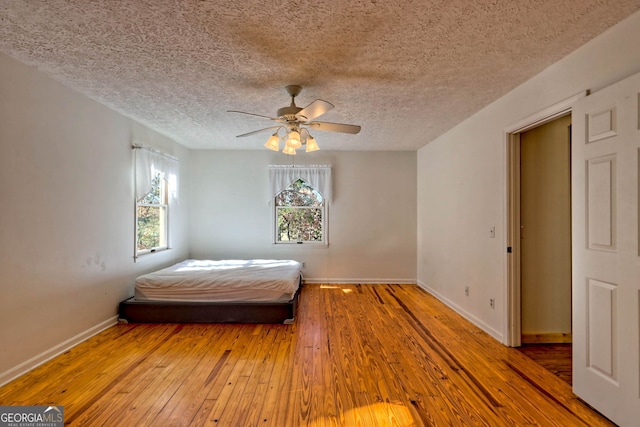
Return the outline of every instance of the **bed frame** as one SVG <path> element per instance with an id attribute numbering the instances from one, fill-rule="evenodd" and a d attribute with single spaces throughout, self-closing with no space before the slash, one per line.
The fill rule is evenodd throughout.
<path id="1" fill-rule="evenodd" d="M 132 297 L 119 303 L 119 320 L 124 323 L 277 323 L 292 324 L 294 321 L 301 283 L 292 300 L 285 302 L 190 302 L 168 301 L 139 301 Z"/>

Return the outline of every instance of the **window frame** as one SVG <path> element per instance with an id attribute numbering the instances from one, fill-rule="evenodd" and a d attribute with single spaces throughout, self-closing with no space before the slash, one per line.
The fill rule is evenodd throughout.
<path id="1" fill-rule="evenodd" d="M 319 206 L 278 206 L 276 200 L 281 193 L 288 190 L 291 185 L 298 180 L 296 180 L 280 192 L 276 194 L 272 201 L 273 205 L 273 209 L 271 209 L 272 217 L 272 243 L 276 245 L 297 245 L 326 247 L 329 243 L 328 236 L 329 223 L 328 206 L 327 199 L 313 186 L 302 178 L 297 178 L 322 196 L 322 204 Z M 320 209 L 322 217 L 322 240 L 302 240 L 288 241 L 278 240 L 278 210 L 283 208 L 306 209 Z"/>
<path id="2" fill-rule="evenodd" d="M 146 203 L 135 200 L 135 218 L 134 222 L 135 226 L 134 242 L 135 258 L 149 254 L 160 252 L 170 249 L 170 210 L 169 183 L 163 171 L 156 170 L 156 176 L 159 176 L 160 190 L 160 199 L 162 203 Z M 139 214 L 138 207 L 158 207 L 161 213 L 159 219 L 160 245 L 152 248 L 139 249 Z"/>

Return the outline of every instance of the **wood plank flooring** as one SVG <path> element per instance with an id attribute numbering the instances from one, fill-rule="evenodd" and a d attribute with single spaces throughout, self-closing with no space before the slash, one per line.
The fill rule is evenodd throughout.
<path id="1" fill-rule="evenodd" d="M 572 384 L 572 343 L 556 343 L 554 344 L 524 344 L 517 349 L 532 359 L 551 372 L 558 376 L 569 384 Z"/>
<path id="2" fill-rule="evenodd" d="M 81 426 L 476 426 L 538 425 L 545 426 L 602 426 L 613 425 L 575 397 L 569 385 L 515 349 L 505 347 L 416 286 L 412 285 L 304 285 L 294 325 L 120 324 L 109 329 L 1 388 L 0 405 L 64 405 L 66 425 Z"/>

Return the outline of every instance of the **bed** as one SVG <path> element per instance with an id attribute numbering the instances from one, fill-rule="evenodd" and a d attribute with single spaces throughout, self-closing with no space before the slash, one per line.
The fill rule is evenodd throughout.
<path id="1" fill-rule="evenodd" d="M 302 279 L 300 262 L 289 260 L 199 260 L 189 259 L 166 268 L 140 276 L 135 281 L 134 296 L 119 303 L 119 317 L 122 322 L 135 323 L 292 323 L 294 319 L 298 296 Z"/>

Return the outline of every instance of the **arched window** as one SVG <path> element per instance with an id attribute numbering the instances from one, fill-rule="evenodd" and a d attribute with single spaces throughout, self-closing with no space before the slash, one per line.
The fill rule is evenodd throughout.
<path id="1" fill-rule="evenodd" d="M 293 243 L 297 244 L 308 243 L 326 243 L 326 205 L 323 195 L 303 180 L 299 178 L 278 194 L 275 198 L 275 243 Z"/>

